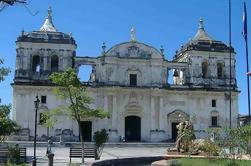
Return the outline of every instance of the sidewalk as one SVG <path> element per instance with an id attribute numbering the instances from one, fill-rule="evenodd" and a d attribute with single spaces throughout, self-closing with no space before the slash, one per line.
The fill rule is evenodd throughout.
<path id="1" fill-rule="evenodd" d="M 101 160 L 110 159 L 123 158 L 134 157 L 155 156 L 161 156 L 166 154 L 166 151 L 167 147 L 105 147 L 102 154 L 101 159 Z M 55 154 L 54 159 L 54 165 L 57 166 L 67 166 L 70 161 L 69 160 L 69 147 L 53 147 L 51 151 Z M 48 164 L 48 159 L 46 155 L 46 148 L 38 147 L 36 152 L 37 156 L 37 160 L 38 166 L 47 166 Z M 92 158 L 86 158 L 85 160 L 85 164 L 83 165 L 89 166 L 92 162 L 96 161 Z M 28 146 L 27 151 L 27 156 L 33 156 L 33 148 Z M 81 158 L 72 158 L 72 163 L 81 163 Z"/>

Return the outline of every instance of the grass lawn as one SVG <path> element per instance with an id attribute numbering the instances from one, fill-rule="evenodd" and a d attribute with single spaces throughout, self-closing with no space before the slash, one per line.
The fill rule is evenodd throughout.
<path id="1" fill-rule="evenodd" d="M 177 159 L 177 161 L 178 165 L 183 166 L 251 166 L 251 161 L 238 160 L 234 160 L 224 159 L 207 159 L 191 158 L 179 158 L 181 159 Z"/>

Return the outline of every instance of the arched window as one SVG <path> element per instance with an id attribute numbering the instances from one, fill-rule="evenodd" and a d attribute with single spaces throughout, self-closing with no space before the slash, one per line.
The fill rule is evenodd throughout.
<path id="1" fill-rule="evenodd" d="M 219 127 L 219 112 L 217 111 L 211 111 L 211 126 L 214 127 Z"/>
<path id="2" fill-rule="evenodd" d="M 40 64 L 40 56 L 36 55 L 35 54 L 32 58 L 32 71 L 35 72 L 36 72 L 36 70 Z"/>
<path id="3" fill-rule="evenodd" d="M 53 72 L 57 72 L 58 70 L 58 60 L 59 62 L 58 57 L 57 55 L 53 55 L 51 58 L 51 71 Z"/>
<path id="4" fill-rule="evenodd" d="M 207 77 L 208 65 L 208 63 L 207 62 L 203 62 L 202 65 L 202 77 L 205 78 Z"/>
<path id="5" fill-rule="evenodd" d="M 218 63 L 217 66 L 217 74 L 219 79 L 221 79 L 223 75 L 223 64 L 222 63 Z"/>

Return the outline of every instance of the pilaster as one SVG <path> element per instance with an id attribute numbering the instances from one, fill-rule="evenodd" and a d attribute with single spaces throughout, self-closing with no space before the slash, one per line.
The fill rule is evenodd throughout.
<path id="1" fill-rule="evenodd" d="M 117 127 L 117 102 L 116 95 L 113 95 L 113 107 L 112 111 L 113 109 L 112 114 L 112 129 L 116 129 Z"/>
<path id="2" fill-rule="evenodd" d="M 163 119 L 165 119 L 165 117 L 163 107 L 163 97 L 160 97 L 160 103 L 159 101 L 160 104 L 159 109 L 160 107 L 159 112 L 159 128 L 160 130 L 164 130 L 164 128 L 163 124 L 164 126 Z"/>
<path id="3" fill-rule="evenodd" d="M 155 105 L 154 98 L 156 97 L 152 96 L 151 97 L 151 111 L 150 116 L 151 130 L 154 130 L 155 128 Z"/>

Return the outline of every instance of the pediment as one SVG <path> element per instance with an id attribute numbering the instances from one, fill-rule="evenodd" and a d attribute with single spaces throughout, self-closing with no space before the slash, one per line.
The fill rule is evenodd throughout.
<path id="1" fill-rule="evenodd" d="M 143 43 L 137 42 L 125 42 L 127 43 L 122 43 L 114 46 L 106 52 L 106 56 L 113 56 L 123 58 L 140 58 L 144 59 L 157 58 L 163 58 L 161 54 L 158 50 L 151 46 L 147 45 Z"/>

